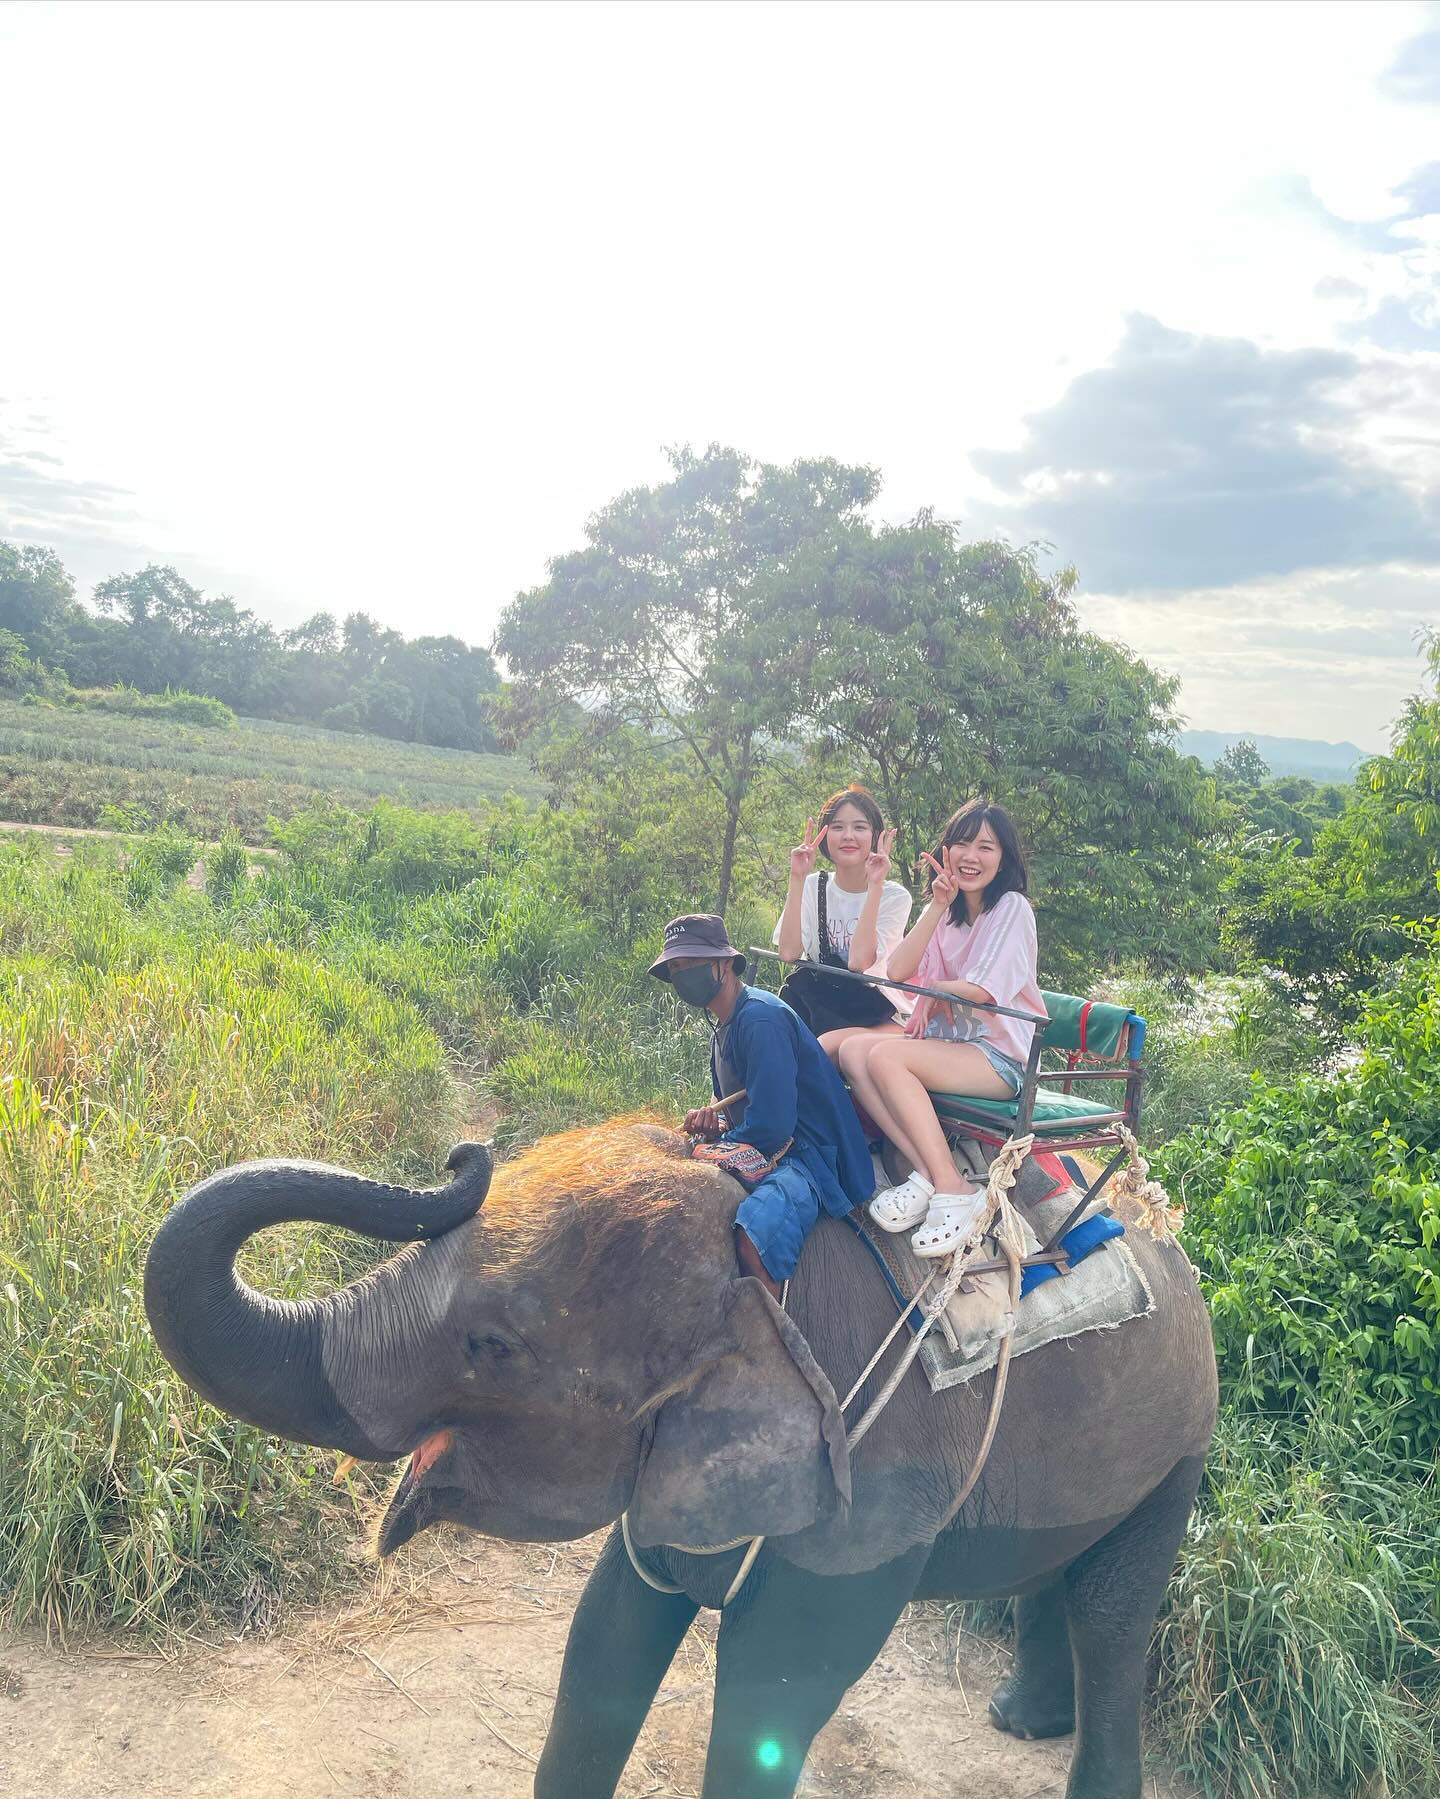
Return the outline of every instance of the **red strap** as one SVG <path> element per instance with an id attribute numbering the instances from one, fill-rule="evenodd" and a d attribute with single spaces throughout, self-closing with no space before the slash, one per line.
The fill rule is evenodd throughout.
<path id="1" fill-rule="evenodd" d="M 1087 1028 L 1088 1018 L 1093 1002 L 1087 1000 L 1082 1006 L 1079 1021 L 1079 1055 L 1083 1057 L 1087 1052 Z"/>

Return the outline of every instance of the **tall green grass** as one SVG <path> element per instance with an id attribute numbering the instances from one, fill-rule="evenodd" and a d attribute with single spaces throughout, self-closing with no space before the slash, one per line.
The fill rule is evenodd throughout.
<path id="1" fill-rule="evenodd" d="M 1169 1752 L 1209 1799 L 1431 1799 L 1440 1789 L 1440 1479 L 1435 1463 L 1368 1440 L 1349 1411 L 1317 1411 L 1299 1431 L 1233 1408 L 1223 1415 L 1201 1495 L 1152 1645 L 1157 1721 Z"/>
<path id="2" fill-rule="evenodd" d="M 335 1524 L 349 1501 L 329 1491 L 325 1457 L 268 1438 L 198 1402 L 159 1359 L 142 1313 L 140 1283 L 145 1248 L 164 1211 L 193 1182 L 227 1163 L 267 1154 L 311 1157 L 428 1183 L 438 1178 L 466 1096 L 457 1071 L 502 1105 L 501 1145 L 641 1106 L 679 1110 L 703 1091 L 709 1034 L 643 971 L 647 956 L 605 964 L 595 931 L 500 826 L 382 816 L 338 821 L 338 837 L 291 846 L 290 858 L 242 879 L 233 842 L 216 850 L 208 893 L 179 885 L 195 848 L 171 830 L 120 854 L 110 843 L 83 844 L 62 869 L 34 845 L 0 844 L 0 1328 L 0 1614 L 69 1630 L 100 1624 L 160 1624 L 237 1605 L 255 1582 L 292 1591 L 317 1586 L 343 1566 Z M 247 1249 L 249 1275 L 263 1290 L 291 1297 L 350 1278 L 370 1250 L 299 1225 L 267 1233 Z"/>
<path id="3" fill-rule="evenodd" d="M 0 1611 L 12 1621 L 41 1620 L 58 1632 L 105 1624 L 158 1624 L 199 1610 L 232 1608 L 252 1585 L 318 1585 L 339 1567 L 336 1516 L 347 1502 L 329 1490 L 321 1457 L 224 1418 L 195 1398 L 159 1358 L 144 1319 L 140 1284 L 145 1248 L 167 1206 L 195 1180 L 228 1162 L 258 1155 L 301 1155 L 434 1180 L 454 1128 L 455 1097 L 439 1042 L 413 1008 L 350 976 L 273 945 L 242 948 L 221 941 L 205 902 L 192 894 L 129 905 L 118 868 L 55 869 L 11 853 L 0 867 L 0 1331 Z M 354 1272 L 355 1246 L 299 1226 L 269 1233 L 251 1248 L 250 1274 L 268 1291 L 295 1297 Z"/>

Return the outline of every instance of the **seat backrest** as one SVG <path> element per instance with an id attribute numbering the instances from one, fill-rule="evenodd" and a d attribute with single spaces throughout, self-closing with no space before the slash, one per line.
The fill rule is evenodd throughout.
<path id="1" fill-rule="evenodd" d="M 1050 1021 L 1043 1040 L 1046 1048 L 1105 1061 L 1140 1060 L 1145 1030 L 1145 1020 L 1136 1013 L 1118 1005 L 1089 1001 L 1073 995 L 1046 992 L 1042 995 Z"/>

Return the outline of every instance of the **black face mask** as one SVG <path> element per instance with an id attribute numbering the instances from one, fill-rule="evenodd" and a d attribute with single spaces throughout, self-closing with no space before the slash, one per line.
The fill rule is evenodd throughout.
<path id="1" fill-rule="evenodd" d="M 683 1002 L 698 1008 L 705 1008 L 719 991 L 723 983 L 723 978 L 715 972 L 713 964 L 706 964 L 689 969 L 673 971 L 670 983 Z"/>

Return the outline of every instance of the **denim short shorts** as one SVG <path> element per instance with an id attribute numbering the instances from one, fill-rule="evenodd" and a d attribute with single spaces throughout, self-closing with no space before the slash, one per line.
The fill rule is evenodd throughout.
<path id="1" fill-rule="evenodd" d="M 1012 1097 L 1022 1090 L 1025 1071 L 1020 1063 L 988 1042 L 983 1036 L 963 1037 L 957 1034 L 949 1022 L 941 1016 L 932 1016 L 927 1022 L 924 1034 L 926 1040 L 971 1044 L 982 1053 L 995 1071 L 1009 1083 Z"/>
<path id="2" fill-rule="evenodd" d="M 983 1039 L 975 1039 L 974 1043 L 1000 1077 L 1009 1082 L 1012 1095 L 1018 1095 L 1023 1087 L 1025 1071 L 1018 1062 Z"/>

